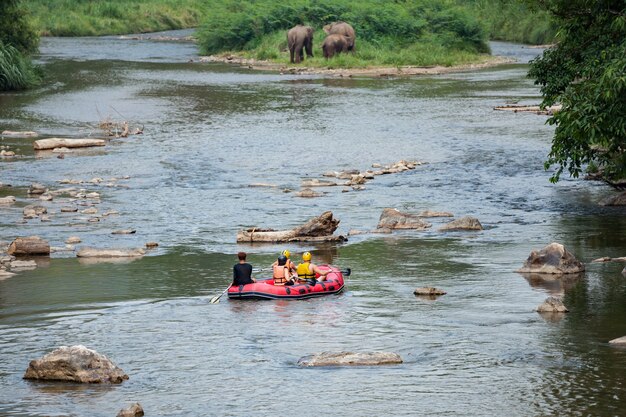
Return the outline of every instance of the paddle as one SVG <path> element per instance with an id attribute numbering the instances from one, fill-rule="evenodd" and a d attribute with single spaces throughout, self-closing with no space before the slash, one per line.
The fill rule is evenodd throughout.
<path id="1" fill-rule="evenodd" d="M 211 304 L 214 304 L 219 303 L 219 299 L 229 290 L 232 285 L 232 284 L 228 286 L 222 293 L 217 296 L 213 297 L 210 301 Z"/>
<path id="2" fill-rule="evenodd" d="M 231 288 L 232 284 L 230 284 L 222 293 L 215 297 L 211 298 L 210 303 L 213 304 L 219 303 L 220 298 Z M 257 268 L 252 270 L 254 271 L 252 272 L 260 272 L 264 270 L 261 268 Z"/>

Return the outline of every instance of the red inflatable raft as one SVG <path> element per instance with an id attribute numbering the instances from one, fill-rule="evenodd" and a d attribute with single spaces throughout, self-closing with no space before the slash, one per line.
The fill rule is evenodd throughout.
<path id="1" fill-rule="evenodd" d="M 237 286 L 231 286 L 228 291 L 228 295 L 229 299 L 300 299 L 327 295 L 339 293 L 343 289 L 344 283 L 343 273 L 337 267 L 326 265 L 320 265 L 319 268 L 323 270 L 331 270 L 325 281 L 318 282 L 314 285 L 305 283 L 288 286 L 274 286 L 273 279 L 259 280 L 255 283 Z"/>

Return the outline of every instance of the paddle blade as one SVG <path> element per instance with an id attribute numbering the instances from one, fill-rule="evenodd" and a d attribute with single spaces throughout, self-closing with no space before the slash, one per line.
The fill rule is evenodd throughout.
<path id="1" fill-rule="evenodd" d="M 219 302 L 219 301 L 221 297 L 222 296 L 216 296 L 214 297 L 210 300 L 211 305 L 212 304 L 220 303 Z"/>
<path id="2" fill-rule="evenodd" d="M 351 274 L 351 268 L 347 268 L 345 271 L 341 271 L 344 276 L 350 276 Z"/>

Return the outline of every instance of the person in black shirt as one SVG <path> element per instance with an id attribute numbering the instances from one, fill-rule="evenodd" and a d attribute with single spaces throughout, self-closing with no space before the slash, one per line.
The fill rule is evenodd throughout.
<path id="1" fill-rule="evenodd" d="M 232 285 L 236 286 L 248 284 L 256 282 L 256 280 L 251 276 L 252 272 L 252 265 L 246 263 L 246 258 L 247 254 L 244 252 L 239 252 L 238 255 L 239 263 L 234 265 L 233 270 L 233 281 Z"/>

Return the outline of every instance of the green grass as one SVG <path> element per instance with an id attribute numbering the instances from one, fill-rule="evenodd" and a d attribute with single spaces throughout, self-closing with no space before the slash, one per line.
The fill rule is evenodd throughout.
<path id="1" fill-rule="evenodd" d="M 333 68 L 363 68 L 375 66 L 397 67 L 402 66 L 432 66 L 436 65 L 453 66 L 479 62 L 487 60 L 489 55 L 461 49 L 452 49 L 442 45 L 442 41 L 433 36 L 425 36 L 421 42 L 411 43 L 399 46 L 394 38 L 383 38 L 375 41 L 357 40 L 357 50 L 355 54 L 348 53 L 340 54 L 328 60 L 323 57 L 321 47 L 325 34 L 322 30 L 317 30 L 314 35 L 314 58 L 306 58 L 302 63 L 291 65 L 306 67 Z M 289 54 L 285 31 L 279 31 L 263 36 L 243 51 L 222 51 L 223 54 L 231 54 L 243 57 L 285 64 L 289 62 Z"/>
<path id="2" fill-rule="evenodd" d="M 12 46 L 0 42 L 0 91 L 19 90 L 31 87 L 37 84 L 40 79 L 39 70 L 33 66 L 29 59 L 23 56 L 19 50 Z"/>
<path id="3" fill-rule="evenodd" d="M 135 33 L 142 33 L 196 27 L 206 14 L 206 2 L 201 0 L 105 0 L 91 1 L 69 0 L 24 0 L 24 5 L 30 11 L 34 24 L 43 36 L 88 36 Z"/>

